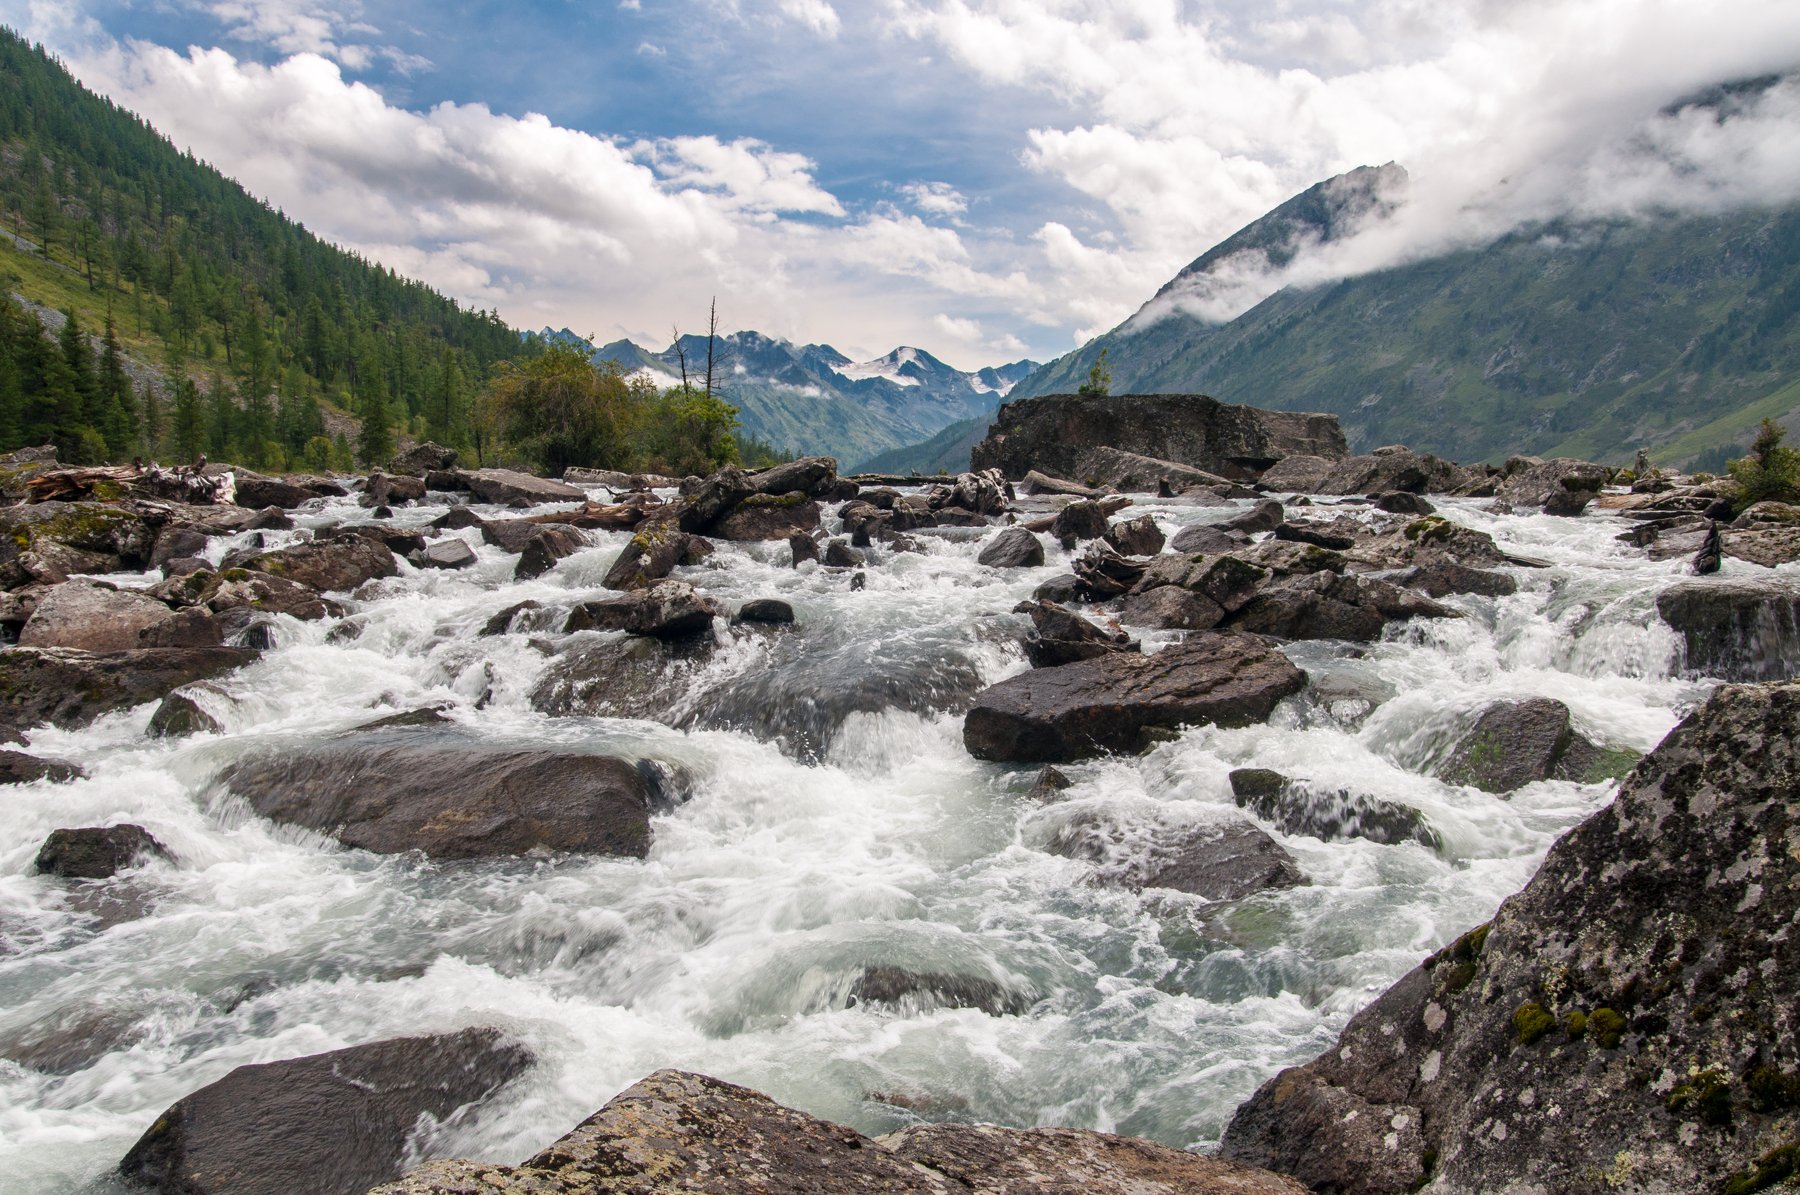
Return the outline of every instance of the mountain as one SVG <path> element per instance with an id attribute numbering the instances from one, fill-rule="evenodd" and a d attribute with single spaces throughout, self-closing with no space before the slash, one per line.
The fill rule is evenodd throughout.
<path id="1" fill-rule="evenodd" d="M 951 425 L 973 419 L 986 420 L 1018 381 L 1038 367 L 1028 360 L 971 372 L 958 371 L 923 350 L 904 346 L 874 360 L 858 363 L 829 345 L 792 343 L 747 330 L 718 338 L 714 345 L 715 390 L 738 409 L 743 434 L 788 452 L 831 454 L 847 465 L 929 438 Z M 691 334 L 657 353 L 624 339 L 590 349 L 595 362 L 614 361 L 627 373 L 645 373 L 662 386 L 680 382 L 685 355 L 687 376 L 697 384 L 706 366 L 707 338 Z M 589 343 L 565 330 L 544 329 L 540 336 Z"/>
<path id="2" fill-rule="evenodd" d="M 1718 468 L 1766 417 L 1800 419 L 1800 206 L 1641 220 L 1558 221 L 1520 228 L 1490 243 L 1310 288 L 1283 288 L 1228 321 L 1204 318 L 1204 302 L 1255 254 L 1298 253 L 1390 212 L 1397 167 L 1330 180 L 1285 203 L 1189 265 L 1132 319 L 1024 379 L 1011 397 L 1074 391 L 1104 348 L 1114 393 L 1196 392 L 1260 407 L 1337 413 L 1354 450 L 1400 442 L 1461 460 L 1498 460 L 1516 452 L 1626 461 L 1642 446 L 1659 463 Z"/>

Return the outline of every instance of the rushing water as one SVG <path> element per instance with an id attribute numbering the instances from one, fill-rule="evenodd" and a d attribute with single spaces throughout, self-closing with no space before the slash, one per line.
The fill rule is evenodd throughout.
<path id="1" fill-rule="evenodd" d="M 343 620 L 279 623 L 275 650 L 219 682 L 226 733 L 166 742 L 147 738 L 148 705 L 75 732 L 34 731 L 32 753 L 82 762 L 90 779 L 10 789 L 0 833 L 0 1053 L 31 1053 L 49 1072 L 0 1061 L 0 1193 L 93 1189 L 168 1104 L 236 1067 L 400 1035 L 497 1024 L 530 1044 L 540 1063 L 491 1104 L 428 1142 L 429 1153 L 514 1161 L 534 1152 L 652 1069 L 678 1066 L 741 1082 L 816 1114 L 881 1133 L 918 1118 L 1096 1127 L 1199 1148 L 1216 1142 L 1235 1105 L 1277 1069 L 1314 1057 L 1357 1010 L 1430 951 L 1482 920 L 1526 882 L 1554 839 L 1611 798 L 1611 787 L 1543 781 L 1502 799 L 1428 776 L 1473 712 L 1492 700 L 1547 695 L 1570 705 L 1579 730 L 1603 744 L 1649 750 L 1707 688 L 1679 674 L 1679 642 L 1654 616 L 1654 593 L 1682 570 L 1615 543 L 1617 519 L 1490 515 L 1477 503 L 1444 502 L 1443 512 L 1550 566 L 1516 570 L 1521 591 L 1508 599 L 1449 598 L 1465 618 L 1397 626 L 1360 654 L 1311 643 L 1289 649 L 1315 682 L 1261 727 L 1192 730 L 1142 756 L 1070 764 L 1066 800 L 1044 806 L 1024 798 L 1036 769 L 982 764 L 963 751 L 956 697 L 1022 669 L 1020 600 L 1069 562 L 1055 547 L 1041 569 L 984 569 L 970 534 L 921 535 L 922 553 L 876 554 L 860 592 L 843 572 L 789 568 L 786 544 L 725 545 L 689 578 L 726 602 L 781 596 L 797 609 L 798 631 L 741 635 L 683 678 L 693 730 L 634 720 L 547 718 L 527 700 L 560 635 L 475 636 L 490 615 L 528 597 L 554 607 L 594 596 L 624 534 L 590 533 L 591 546 L 533 582 L 512 582 L 513 559 L 464 530 L 480 561 L 462 573 L 412 570 L 366 589 Z M 475 864 L 373 856 L 247 814 L 215 778 L 245 752 L 324 736 L 422 705 L 445 705 L 460 732 L 507 744 L 647 755 L 680 766 L 693 797 L 656 821 L 649 859 L 546 858 Z M 1442 837 L 1442 849 L 1275 834 L 1312 883 L 1226 906 L 1093 884 L 1093 867 L 1043 850 L 1071 819 L 1099 813 L 1141 829 L 1239 819 L 1226 774 L 1253 765 L 1418 808 Z M 55 827 L 141 823 L 178 856 L 103 883 L 75 886 L 30 874 L 37 846 Z M 1025 1015 L 848 1004 L 849 985 L 871 964 L 984 977 L 1036 1000 Z M 1140 501 L 1165 530 L 1236 513 Z M 344 499 L 298 515 L 304 530 L 368 516 Z M 423 505 L 394 521 L 421 526 L 442 509 Z M 216 539 L 213 559 L 244 541 Z"/>

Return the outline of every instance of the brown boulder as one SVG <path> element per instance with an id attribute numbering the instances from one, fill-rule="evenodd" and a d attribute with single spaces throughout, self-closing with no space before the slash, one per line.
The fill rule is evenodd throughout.
<path id="1" fill-rule="evenodd" d="M 226 672 L 256 659 L 256 651 L 228 646 L 192 648 L 141 648 L 136 650 L 96 653 L 65 649 L 15 648 L 0 652 L 0 724 L 27 727 L 47 722 L 63 728 L 82 728 L 104 714 L 161 698 L 176 688 Z"/>
<path id="2" fill-rule="evenodd" d="M 322 592 L 352 590 L 370 580 L 395 576 L 398 570 L 393 551 L 383 543 L 360 534 L 346 534 L 257 555 L 243 565 L 247 570 L 265 573 Z"/>

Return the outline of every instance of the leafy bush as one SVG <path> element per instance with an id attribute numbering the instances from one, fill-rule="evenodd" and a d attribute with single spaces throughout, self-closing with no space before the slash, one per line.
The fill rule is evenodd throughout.
<path id="1" fill-rule="evenodd" d="M 1727 469 L 1739 488 L 1734 507 L 1739 513 L 1760 501 L 1793 502 L 1800 498 L 1800 452 L 1780 444 L 1786 431 L 1770 419 L 1765 418 L 1747 456 L 1730 462 Z"/>

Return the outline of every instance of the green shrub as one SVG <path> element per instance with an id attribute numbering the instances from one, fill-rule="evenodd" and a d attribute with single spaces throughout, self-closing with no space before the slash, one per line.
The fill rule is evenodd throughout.
<path id="1" fill-rule="evenodd" d="M 1771 420 L 1765 418 L 1747 456 L 1730 462 L 1726 468 L 1739 488 L 1733 507 L 1739 513 L 1760 501 L 1793 502 L 1800 498 L 1800 452 L 1780 444 L 1786 431 Z"/>

